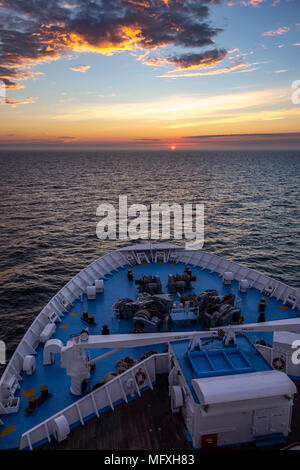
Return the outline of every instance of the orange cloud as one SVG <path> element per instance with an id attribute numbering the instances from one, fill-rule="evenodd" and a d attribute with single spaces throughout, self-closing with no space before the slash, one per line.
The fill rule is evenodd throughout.
<path id="1" fill-rule="evenodd" d="M 280 27 L 276 30 L 273 30 L 267 31 L 261 34 L 264 36 L 271 36 L 269 37 L 275 36 L 279 36 L 290 31 L 290 28 L 288 27 Z"/>
<path id="2" fill-rule="evenodd" d="M 219 63 L 223 61 L 227 53 L 224 49 L 214 49 L 212 50 L 201 53 L 197 53 L 183 54 L 179 56 L 170 56 L 162 58 L 151 58 L 143 56 L 143 62 L 147 64 L 152 66 L 171 65 L 176 67 L 175 69 L 168 72 L 170 74 L 179 72 L 180 71 L 210 67 Z"/>
<path id="3" fill-rule="evenodd" d="M 9 106 L 13 106 L 14 107 L 20 105 L 29 104 L 34 102 L 32 97 L 29 97 L 24 100 L 16 100 L 8 98 L 5 99 L 4 102 L 1 102 L 0 100 L 0 106 L 5 106 L 5 105 Z"/>
<path id="4" fill-rule="evenodd" d="M 240 0 L 240 2 L 239 3 L 244 6 L 251 6 L 256 7 L 258 6 L 266 0 L 243 0 L 245 1 Z"/>
<path id="5" fill-rule="evenodd" d="M 84 73 L 92 67 L 88 65 L 78 65 L 76 66 L 70 67 L 70 70 L 75 71 L 81 72 Z"/>
<path id="6" fill-rule="evenodd" d="M 161 77 L 168 78 L 172 77 L 173 78 L 185 77 L 206 76 L 211 76 L 234 72 L 234 71 L 245 72 L 251 72 L 258 69 L 254 66 L 261 64 L 256 62 L 254 63 L 237 63 L 233 65 L 218 69 L 214 70 L 205 71 L 201 72 L 185 73 L 178 74 L 175 70 L 159 76 Z"/>
<path id="7" fill-rule="evenodd" d="M 207 46 L 214 46 L 214 37 L 222 30 L 211 25 L 208 20 L 210 4 L 220 3 L 220 0 L 203 0 L 199 2 L 187 0 L 119 0 L 112 2 L 87 2 L 83 0 L 77 0 L 73 3 L 64 3 L 59 0 L 51 0 L 51 7 L 40 8 L 43 0 L 19 0 L 12 7 L 11 0 L 1 0 L 0 9 L 3 8 L 4 26 L 0 34 L 3 44 L 0 56 L 4 68 L 32 67 L 37 64 L 59 59 L 63 55 L 70 52 L 93 52 L 105 55 L 111 55 L 118 52 L 142 50 L 147 51 L 159 51 L 166 46 L 184 49 L 189 51 Z M 184 57 L 172 56 L 168 58 L 179 70 L 188 53 L 184 53 Z"/>

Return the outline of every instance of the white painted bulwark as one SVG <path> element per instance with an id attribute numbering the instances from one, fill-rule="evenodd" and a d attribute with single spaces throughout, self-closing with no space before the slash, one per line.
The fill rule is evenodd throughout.
<path id="1" fill-rule="evenodd" d="M 300 309 L 300 292 L 294 288 L 240 264 L 201 250 L 185 250 L 182 245 L 142 243 L 126 247 L 99 258 L 80 272 L 61 289 L 42 310 L 27 331 L 10 360 L 0 380 L 0 410 L 16 410 L 14 395 L 19 387 L 24 358 L 29 355 L 34 355 L 41 341 L 45 340 L 49 322 L 53 324 L 61 322 L 67 310 L 71 308 L 74 301 L 87 292 L 87 287 L 92 287 L 95 297 L 105 276 L 122 266 L 138 264 L 139 260 L 164 260 L 189 264 L 218 273 L 226 283 L 236 279 L 244 289 L 248 281 L 248 287 L 257 289 L 264 295 L 272 296 L 295 310 Z M 221 429 L 220 424 L 220 417 L 208 423 L 202 420 L 209 414 L 201 406 L 193 401 L 187 387 L 186 391 L 188 398 L 181 409 L 188 428 L 193 436 L 193 445 L 201 448 L 201 433 L 218 430 L 218 445 L 225 445 L 239 438 L 239 442 L 246 442 L 253 439 L 253 429 L 259 429 L 258 423 L 264 423 L 269 432 L 280 427 L 275 425 L 268 413 L 260 419 L 257 409 L 247 411 L 243 410 L 243 429 L 240 414 L 231 416 Z M 42 439 L 48 439 L 48 433 L 53 430 L 50 425 L 56 417 L 64 413 L 69 424 L 81 422 L 76 405 L 72 405 L 29 431 L 23 434 L 21 448 L 31 447 Z M 106 388 L 101 388 L 78 401 L 81 416 L 87 416 L 110 404 Z M 289 426 L 289 415 L 292 405 L 282 394 L 278 396 L 269 396 L 268 400 L 261 398 L 256 399 L 268 408 L 271 401 L 274 410 L 276 401 L 279 411 L 273 413 L 274 416 L 284 416 L 277 421 L 284 423 L 282 432 L 286 434 Z M 274 335 L 277 351 L 263 347 L 272 364 L 275 353 L 283 351 L 289 361 L 288 350 L 292 345 L 282 337 Z M 44 353 L 44 364 L 52 364 L 54 355 L 61 351 L 62 343 L 49 343 L 56 340 L 48 339 L 45 344 Z M 122 398 L 125 392 L 120 385 L 119 377 L 109 385 L 110 400 L 113 402 Z M 147 362 L 147 366 L 164 370 L 171 359 L 166 354 L 161 362 L 158 355 Z M 223 406 L 221 402 L 208 405 L 208 410 L 216 409 Z M 281 383 L 277 375 L 278 381 L 276 387 L 289 385 Z M 149 376 L 153 381 L 155 377 L 150 370 Z M 202 422 L 197 413 L 201 409 Z M 182 377 L 180 386 L 186 386 Z M 251 399 L 245 399 L 243 403 L 250 403 Z M 95 284 L 95 279 L 99 279 L 100 284 Z M 127 381 L 132 371 L 128 371 Z M 292 373 L 288 366 L 287 372 Z M 244 392 L 246 397 L 249 390 Z M 113 334 L 109 340 L 113 341 Z"/>
<path id="2" fill-rule="evenodd" d="M 130 391 L 126 389 L 126 384 L 131 378 L 134 390 L 138 397 L 142 394 L 140 389 L 146 387 L 152 388 L 157 373 L 166 373 L 169 371 L 168 366 L 168 353 L 154 354 L 117 377 L 116 377 L 106 384 L 93 391 L 66 408 L 24 433 L 21 438 L 20 449 L 33 448 L 35 444 L 44 440 L 48 440 L 47 429 L 53 430 L 54 422 L 59 416 L 64 416 L 69 426 L 80 423 L 83 424 L 83 419 L 95 415 L 99 417 L 102 410 L 109 406 L 113 411 L 115 403 L 123 399 L 126 403 L 127 398 L 126 394 L 130 395 Z M 141 370 L 144 372 L 146 378 L 144 383 L 138 386 L 135 375 Z"/>

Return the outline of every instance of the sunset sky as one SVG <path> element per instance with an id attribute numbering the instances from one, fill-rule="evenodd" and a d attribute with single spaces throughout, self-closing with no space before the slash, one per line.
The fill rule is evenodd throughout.
<path id="1" fill-rule="evenodd" d="M 1 112 L 0 146 L 122 147 L 185 148 L 283 148 L 296 149 L 300 147 L 300 104 L 292 104 L 292 82 L 300 79 L 300 0 L 70 0 L 0 0 L 0 46 Z"/>

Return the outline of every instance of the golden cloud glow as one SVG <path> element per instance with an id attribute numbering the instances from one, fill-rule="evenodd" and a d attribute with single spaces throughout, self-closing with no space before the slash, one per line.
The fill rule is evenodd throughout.
<path id="1" fill-rule="evenodd" d="M 213 70 L 194 72 L 178 73 L 178 70 L 173 70 L 161 75 L 158 77 L 167 78 L 194 77 L 199 76 L 210 76 L 219 75 L 236 71 L 253 72 L 251 71 L 258 70 L 256 66 L 260 64 L 258 61 L 253 63 L 239 63 L 235 64 L 225 67 Z"/>
<path id="2" fill-rule="evenodd" d="M 70 67 L 70 70 L 79 72 L 84 73 L 92 67 L 88 65 L 78 65 L 76 66 Z"/>
<path id="3" fill-rule="evenodd" d="M 77 108 L 72 107 L 68 113 L 56 114 L 52 116 L 52 119 L 72 122 L 98 119 L 105 120 L 115 119 L 119 121 L 123 119 L 126 121 L 133 119 L 149 119 L 159 121 L 181 120 L 190 119 L 199 116 L 205 116 L 224 111 L 232 111 L 254 107 L 279 104 L 290 101 L 290 91 L 285 89 L 270 89 L 259 91 L 211 96 L 191 95 L 178 95 L 160 99 L 156 101 L 137 103 L 112 103 L 101 105 L 97 105 L 81 106 Z"/>
<path id="4" fill-rule="evenodd" d="M 104 40 L 103 37 L 99 43 L 100 44 L 93 44 L 89 42 L 82 36 L 76 33 L 57 32 L 51 35 L 51 39 L 49 39 L 49 45 L 51 44 L 53 48 L 58 47 L 63 43 L 65 48 L 77 52 L 93 52 L 108 56 L 113 54 L 118 51 L 126 50 L 133 51 L 137 49 L 139 43 L 144 39 L 141 33 L 141 29 L 124 26 L 119 26 L 118 32 L 121 38 L 120 42 L 117 44 L 108 38 Z"/>
<path id="5" fill-rule="evenodd" d="M 34 102 L 32 97 L 29 97 L 23 100 L 18 100 L 7 98 L 2 103 L 0 100 L 0 106 L 10 106 L 15 107 L 19 105 L 29 104 Z"/>
<path id="6" fill-rule="evenodd" d="M 267 31 L 262 34 L 264 36 L 279 36 L 290 31 L 290 28 L 288 27 L 280 27 L 276 30 L 273 30 Z"/>

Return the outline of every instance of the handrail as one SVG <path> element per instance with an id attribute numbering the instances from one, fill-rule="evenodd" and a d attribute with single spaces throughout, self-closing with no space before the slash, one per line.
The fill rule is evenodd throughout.
<path id="1" fill-rule="evenodd" d="M 189 255 L 189 263 L 194 261 L 198 263 L 196 264 L 204 269 L 212 269 L 221 274 L 219 267 L 221 264 L 223 272 L 230 267 L 233 272 L 235 280 L 240 280 L 241 276 L 238 272 L 243 268 L 247 268 L 247 273 L 241 277 L 250 281 L 252 287 L 259 289 L 263 292 L 268 286 L 272 286 L 272 292 L 268 295 L 273 295 L 278 287 L 282 285 L 286 287 L 276 298 L 286 304 L 290 295 L 294 296 L 296 300 L 290 305 L 294 309 L 300 309 L 300 291 L 259 272 L 241 264 L 202 250 L 201 251 L 191 250 L 182 250 L 181 246 L 172 247 L 173 251 L 178 253 L 178 262 L 181 258 L 184 263 Z M 63 315 L 63 306 L 59 309 L 52 304 L 60 294 L 64 295 L 64 291 L 68 285 L 72 285 L 77 276 L 89 269 L 90 266 L 96 262 L 101 263 L 108 255 L 106 254 L 91 263 L 70 280 L 46 305 L 34 320 L 17 347 L 0 379 L 0 387 L 5 380 L 12 375 L 16 375 L 15 370 L 18 376 L 22 369 L 22 364 L 18 354 L 22 356 L 21 351 L 28 355 L 28 348 L 24 340 L 26 339 L 31 347 L 35 350 L 39 343 L 36 334 L 36 330 L 32 335 L 32 331 L 36 325 L 36 328 L 40 333 L 47 322 L 47 313 L 53 309 Z M 120 254 L 123 259 L 120 258 L 120 266 L 124 265 L 125 252 L 131 252 L 135 256 L 134 249 L 129 246 L 115 252 Z M 164 247 L 152 247 L 152 251 L 166 251 L 170 248 Z M 75 288 L 75 293 L 77 290 L 79 298 L 81 288 L 74 282 Z M 217 259 L 224 260 L 224 264 L 220 262 L 215 263 Z M 76 298 L 74 293 L 73 302 Z M 201 261 L 204 256 L 204 262 Z"/>
<path id="2" fill-rule="evenodd" d="M 241 264 L 202 250 L 198 251 L 194 250 L 184 250 L 182 246 L 151 246 L 151 252 L 158 251 L 171 252 L 177 255 L 177 262 L 187 262 L 206 269 L 210 269 L 222 275 L 225 270 L 231 270 L 234 276 L 234 280 L 249 279 L 251 286 L 268 295 L 275 295 L 277 300 L 290 305 L 292 309 L 296 309 L 300 310 L 300 291 L 255 270 Z M 28 354 L 33 354 L 39 344 L 39 335 L 48 322 L 48 314 L 54 311 L 59 315 L 64 316 L 64 309 L 62 305 L 58 305 L 58 299 L 60 295 L 66 296 L 72 303 L 84 292 L 85 288 L 79 285 L 80 275 L 97 263 L 97 268 L 107 270 L 107 266 L 106 257 L 109 255 L 103 255 L 91 263 L 82 270 L 60 289 L 58 293 L 53 297 L 50 300 L 37 316 L 21 340 L 0 378 L 0 390 L 3 383 L 7 381 L 10 377 L 15 376 L 19 382 L 22 379 L 20 374 L 23 366 L 23 357 Z M 114 251 L 120 256 L 119 260 L 115 256 L 114 264 L 118 262 L 120 267 L 125 265 L 128 261 L 127 254 L 131 254 L 136 260 L 136 251 L 131 246 Z M 142 249 L 148 253 L 147 247 Z M 141 243 L 139 250 L 143 248 Z"/>
<path id="3" fill-rule="evenodd" d="M 95 416 L 100 417 L 100 411 L 109 406 L 113 410 L 115 402 L 126 401 L 124 395 L 124 384 L 126 377 L 135 378 L 135 371 L 140 369 L 145 370 L 145 374 L 147 378 L 146 386 L 151 388 L 156 376 L 156 362 L 158 360 L 170 357 L 168 353 L 158 353 L 150 356 L 117 376 L 105 384 L 91 392 L 72 404 L 53 415 L 29 430 L 22 434 L 20 442 L 20 449 L 33 448 L 35 444 L 45 440 L 51 438 L 54 420 L 60 416 L 65 416 L 70 426 L 78 422 L 78 416 L 80 424 L 84 425 L 84 418 Z M 136 393 L 140 396 L 141 390 L 145 385 L 144 384 L 139 385 L 135 380 Z M 129 392 L 125 397 L 130 396 Z"/>

